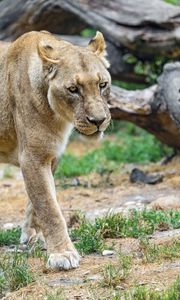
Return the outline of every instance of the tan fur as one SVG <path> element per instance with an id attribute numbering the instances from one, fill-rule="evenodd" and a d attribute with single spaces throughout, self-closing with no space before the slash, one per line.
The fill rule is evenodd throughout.
<path id="1" fill-rule="evenodd" d="M 68 269 L 78 267 L 80 258 L 69 237 L 66 224 L 56 199 L 55 187 L 52 172 L 60 156 L 64 150 L 73 126 L 83 134 L 90 137 L 100 135 L 107 127 L 110 121 L 110 115 L 107 102 L 110 90 L 110 75 L 106 69 L 107 63 L 105 56 L 105 43 L 102 34 L 98 33 L 88 47 L 79 47 L 58 39 L 46 32 L 30 32 L 22 36 L 12 43 L 0 43 L 0 162 L 12 163 L 21 167 L 29 200 L 26 217 L 22 231 L 21 242 L 26 242 L 30 239 L 32 232 L 42 231 L 46 241 L 49 254 L 48 266 L 54 269 Z M 100 88 L 99 84 L 106 81 L 106 87 Z M 69 90 L 78 88 L 78 92 L 73 93 Z"/>

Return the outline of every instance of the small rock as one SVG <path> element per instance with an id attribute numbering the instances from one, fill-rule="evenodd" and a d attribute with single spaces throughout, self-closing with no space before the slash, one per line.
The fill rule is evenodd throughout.
<path id="1" fill-rule="evenodd" d="M 81 185 L 79 178 L 73 178 L 71 182 L 71 186 L 77 186 Z"/>
<path id="2" fill-rule="evenodd" d="M 105 256 L 110 256 L 114 255 L 115 252 L 111 250 L 103 250 L 102 255 Z"/>
<path id="3" fill-rule="evenodd" d="M 140 170 L 141 169 L 135 168 L 131 171 L 130 178 L 130 182 L 135 183 L 141 183 L 150 184 L 154 184 L 162 182 L 163 178 L 161 174 L 147 174 Z"/>
<path id="4" fill-rule="evenodd" d="M 152 202 L 149 206 L 149 208 L 159 210 L 157 209 L 166 210 L 173 209 L 180 210 L 180 197 L 174 196 L 172 195 L 171 197 L 170 194 L 167 198 L 167 196 L 161 197 Z"/>
<path id="5" fill-rule="evenodd" d="M 13 245 L 10 249 L 10 246 L 7 250 L 7 252 L 12 253 L 21 253 L 24 251 L 20 249 L 19 248 L 18 250 L 16 246 L 13 247 Z"/>
<path id="6" fill-rule="evenodd" d="M 117 284 L 116 289 L 120 290 L 124 290 L 125 288 L 122 286 L 118 285 Z"/>
<path id="7" fill-rule="evenodd" d="M 88 280 L 97 281 L 103 278 L 101 277 L 103 276 L 101 276 L 97 274 L 93 275 L 87 277 Z"/>
<path id="8" fill-rule="evenodd" d="M 13 223 L 12 223 L 6 223 L 3 225 L 3 229 L 6 230 L 11 230 L 16 227 L 15 226 Z"/>
<path id="9" fill-rule="evenodd" d="M 80 278 L 57 278 L 57 279 L 49 281 L 48 284 L 49 286 L 53 287 L 64 286 L 75 285 L 79 284 L 83 284 L 84 281 Z"/>

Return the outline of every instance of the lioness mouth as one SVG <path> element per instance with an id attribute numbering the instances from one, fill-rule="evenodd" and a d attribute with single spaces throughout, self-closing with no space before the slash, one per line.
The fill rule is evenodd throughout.
<path id="1" fill-rule="evenodd" d="M 91 134 L 86 134 L 85 132 L 81 132 L 79 129 L 75 128 L 76 131 L 82 136 L 86 137 L 87 138 L 92 138 L 90 137 L 95 138 L 97 138 L 102 136 L 103 134 L 103 132 L 98 130 L 95 132 Z"/>

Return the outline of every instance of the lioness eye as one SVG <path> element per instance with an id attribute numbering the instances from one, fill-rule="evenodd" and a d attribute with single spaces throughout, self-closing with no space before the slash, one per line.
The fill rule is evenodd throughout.
<path id="1" fill-rule="evenodd" d="M 76 86 L 72 86 L 67 89 L 72 93 L 78 93 L 78 88 Z"/>
<path id="2" fill-rule="evenodd" d="M 100 88 L 105 88 L 107 86 L 107 82 L 101 82 L 99 85 Z"/>

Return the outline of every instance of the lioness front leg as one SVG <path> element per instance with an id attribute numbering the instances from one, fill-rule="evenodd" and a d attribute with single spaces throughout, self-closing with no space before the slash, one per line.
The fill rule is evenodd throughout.
<path id="1" fill-rule="evenodd" d="M 48 263 L 48 267 L 55 269 L 68 269 L 75 268 L 79 266 L 80 257 L 69 237 L 66 224 L 63 216 L 59 206 L 56 199 L 56 195 L 54 181 L 52 174 L 51 167 L 51 163 L 46 161 L 44 162 L 38 160 L 37 157 L 29 153 L 27 154 L 23 154 L 21 158 L 21 167 L 28 195 L 32 203 L 35 212 L 37 216 L 44 236 L 47 244 L 47 248 L 49 255 Z"/>

